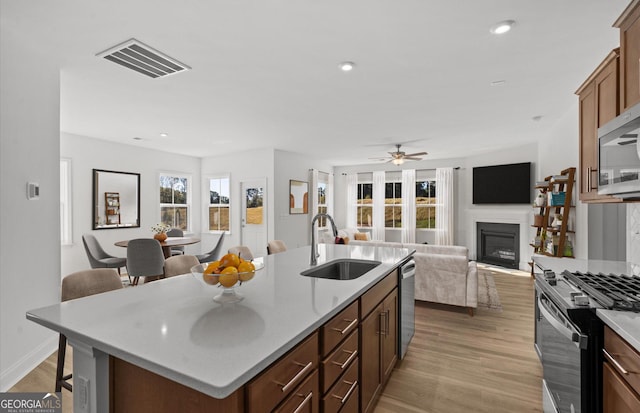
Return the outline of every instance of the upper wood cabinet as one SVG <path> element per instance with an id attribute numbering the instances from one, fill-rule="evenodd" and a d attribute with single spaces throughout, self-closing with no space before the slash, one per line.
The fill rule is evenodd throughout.
<path id="1" fill-rule="evenodd" d="M 640 0 L 633 0 L 614 24 L 613 26 L 620 29 L 620 78 L 621 82 L 620 95 L 620 112 L 624 111 L 640 101 Z"/>
<path id="2" fill-rule="evenodd" d="M 619 114 L 619 80 L 618 76 L 619 68 L 619 49 L 614 49 L 587 79 L 576 92 L 579 97 L 579 145 L 580 171 L 578 180 L 580 191 L 579 199 L 584 202 L 621 202 L 620 199 L 604 195 L 598 195 L 598 144 L 597 129 L 614 118 Z"/>

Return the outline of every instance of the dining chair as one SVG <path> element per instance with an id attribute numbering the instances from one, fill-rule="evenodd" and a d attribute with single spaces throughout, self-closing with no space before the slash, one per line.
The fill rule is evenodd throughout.
<path id="1" fill-rule="evenodd" d="M 242 245 L 238 245 L 238 246 L 233 247 L 228 250 L 228 253 L 232 253 L 237 255 L 241 258 L 245 260 L 250 261 L 254 259 L 254 257 L 250 249 L 246 246 Z"/>
<path id="2" fill-rule="evenodd" d="M 269 255 L 278 253 L 283 252 L 287 250 L 287 247 L 283 240 L 272 240 L 268 242 L 267 248 L 267 252 Z"/>
<path id="3" fill-rule="evenodd" d="M 97 269 L 86 270 L 72 273 L 63 278 L 61 290 L 61 302 L 123 288 L 120 276 L 113 268 L 99 268 Z M 72 384 L 67 381 L 72 378 L 72 374 L 64 375 L 64 366 L 66 351 L 67 339 L 65 335 L 60 333 L 57 361 L 55 391 L 60 392 L 62 388 L 72 391 Z"/>
<path id="4" fill-rule="evenodd" d="M 164 262 L 165 260 L 161 245 L 158 241 L 152 238 L 141 238 L 128 241 L 127 252 L 127 269 L 129 276 L 133 278 L 132 286 L 138 285 L 139 277 L 145 277 L 145 283 L 158 278 L 162 278 L 164 274 Z"/>
<path id="5" fill-rule="evenodd" d="M 184 231 L 180 229 L 174 228 L 173 228 L 166 233 L 168 237 L 183 237 L 184 235 Z M 175 247 L 171 247 L 171 256 L 184 254 L 184 246 L 173 246 Z"/>
<path id="6" fill-rule="evenodd" d="M 178 275 L 190 273 L 191 268 L 201 263 L 196 256 L 192 255 L 178 255 L 167 258 L 164 263 L 164 277 L 166 278 Z"/>
<path id="7" fill-rule="evenodd" d="M 95 237 L 90 234 L 84 234 L 82 237 L 84 246 L 91 268 L 95 269 L 98 268 L 110 268 L 117 269 L 118 274 L 120 274 L 120 267 L 126 267 L 126 258 L 113 256 L 105 252 Z"/>
<path id="8" fill-rule="evenodd" d="M 219 238 L 212 250 L 204 254 L 196 255 L 200 263 L 212 262 L 217 260 L 222 246 L 225 233 L 221 233 Z"/>

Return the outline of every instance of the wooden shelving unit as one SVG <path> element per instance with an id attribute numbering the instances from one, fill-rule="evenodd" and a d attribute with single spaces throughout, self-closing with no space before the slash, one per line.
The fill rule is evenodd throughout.
<path id="1" fill-rule="evenodd" d="M 106 224 L 108 225 L 121 224 L 120 209 L 120 197 L 118 192 L 105 192 L 105 206 Z"/>
<path id="2" fill-rule="evenodd" d="M 542 218 L 542 222 L 533 226 L 536 230 L 536 243 L 530 244 L 534 249 L 534 253 L 550 256 L 574 258 L 572 241 L 568 236 L 575 234 L 575 230 L 570 230 L 569 226 L 571 221 L 573 196 L 576 168 L 572 167 L 562 170 L 560 175 L 547 176 L 544 181 L 539 183 L 535 186 L 545 197 L 544 205 L 533 207 L 539 209 L 538 213 Z M 561 225 L 553 226 L 555 215 L 561 215 Z"/>

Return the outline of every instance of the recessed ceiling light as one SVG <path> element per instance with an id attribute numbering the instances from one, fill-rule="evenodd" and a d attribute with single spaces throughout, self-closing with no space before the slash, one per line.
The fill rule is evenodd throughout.
<path id="1" fill-rule="evenodd" d="M 502 85 L 506 83 L 506 80 L 495 80 L 497 81 L 493 81 L 489 84 L 492 86 L 497 86 Z"/>
<path id="2" fill-rule="evenodd" d="M 493 34 L 503 34 L 511 30 L 515 23 L 515 21 L 513 20 L 506 20 L 497 23 L 490 28 L 490 32 Z"/>
<path id="3" fill-rule="evenodd" d="M 131 139 L 136 140 L 142 140 L 142 138 L 138 137 L 134 137 Z"/>
<path id="4" fill-rule="evenodd" d="M 542 115 L 535 115 L 537 116 L 533 116 L 532 119 L 533 121 L 537 122 L 541 120 L 542 119 Z"/>
<path id="5" fill-rule="evenodd" d="M 160 133 L 160 136 L 163 137 L 167 137 L 169 136 L 168 133 Z"/>
<path id="6" fill-rule="evenodd" d="M 347 72 L 353 70 L 355 66 L 355 63 L 346 61 L 339 64 L 339 68 L 343 71 Z"/>

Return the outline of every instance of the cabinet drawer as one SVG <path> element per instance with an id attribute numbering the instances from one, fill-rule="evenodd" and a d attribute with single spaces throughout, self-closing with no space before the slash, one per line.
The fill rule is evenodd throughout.
<path id="1" fill-rule="evenodd" d="M 322 362 L 322 389 L 323 393 L 327 391 L 344 371 L 345 372 L 353 361 L 358 358 L 358 333 L 357 328 L 341 345 L 324 360 Z"/>
<path id="2" fill-rule="evenodd" d="M 247 385 L 247 397 L 248 411 L 258 413 L 269 412 L 290 394 L 318 365 L 318 333 L 315 332 L 287 354 L 270 366 L 254 380 Z"/>
<path id="3" fill-rule="evenodd" d="M 370 313 L 397 285 L 398 279 L 397 270 L 395 270 L 388 275 L 374 286 L 362 295 L 360 301 L 361 305 L 360 310 L 360 316 L 363 320 L 366 315 Z"/>
<path id="4" fill-rule="evenodd" d="M 604 358 L 610 365 L 639 395 L 640 393 L 640 354 L 634 349 L 616 333 L 605 325 Z M 627 373 L 622 371 L 623 368 Z"/>
<path id="5" fill-rule="evenodd" d="M 341 411 L 351 411 L 349 410 L 341 410 L 353 405 L 355 402 L 356 408 L 355 412 L 357 410 L 359 395 L 358 370 L 359 362 L 357 357 L 345 373 L 323 398 L 323 413 L 335 413 Z"/>
<path id="6" fill-rule="evenodd" d="M 632 390 L 629 386 L 614 370 L 608 363 L 604 363 L 603 370 L 603 409 L 604 413 L 615 413 L 640 412 L 640 396 Z"/>
<path id="7" fill-rule="evenodd" d="M 346 308 L 321 327 L 321 353 L 323 357 L 327 356 L 335 347 L 339 343 L 353 331 L 356 330 L 359 322 L 358 313 L 358 303 L 357 300 Z"/>
<path id="8" fill-rule="evenodd" d="M 283 402 L 273 413 L 318 413 L 319 411 L 320 400 L 318 372 L 316 369 L 299 387 L 295 389 L 288 399 Z"/>

